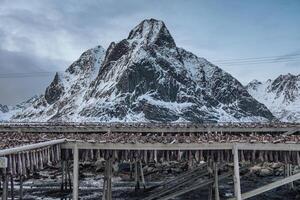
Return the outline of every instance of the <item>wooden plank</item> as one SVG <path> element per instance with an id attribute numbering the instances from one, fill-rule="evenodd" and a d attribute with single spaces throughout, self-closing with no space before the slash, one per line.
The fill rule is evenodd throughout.
<path id="1" fill-rule="evenodd" d="M 155 190 L 152 194 L 144 199 L 145 200 L 152 200 L 167 194 L 170 193 L 180 191 L 180 188 L 186 185 L 190 186 L 190 185 L 194 184 L 198 180 L 207 175 L 208 175 L 209 172 L 205 170 L 201 170 L 203 171 L 195 172 L 193 173 L 195 174 L 188 174 L 188 176 L 182 177 L 176 181 L 171 185 L 166 185 L 166 187 L 159 190 Z"/>
<path id="2" fill-rule="evenodd" d="M 231 150 L 235 144 L 240 150 L 253 150 L 276 151 L 300 151 L 300 144 L 284 144 L 262 143 L 254 143 L 256 144 L 248 143 L 180 143 L 176 144 L 150 143 L 138 143 L 132 144 L 110 143 L 92 143 L 81 141 L 68 141 L 60 148 L 67 149 L 72 149 L 75 143 L 77 143 L 79 149 L 100 149 L 123 150 Z"/>
<path id="3" fill-rule="evenodd" d="M 298 132 L 300 132 L 300 128 L 294 128 L 296 129 L 292 129 L 282 134 L 285 136 L 293 135 L 294 134 Z"/>
<path id="4" fill-rule="evenodd" d="M 181 190 L 179 190 L 173 193 L 163 197 L 158 200 L 168 200 L 184 194 L 191 191 L 204 187 L 208 185 L 213 184 L 214 180 L 214 178 L 211 178 L 207 180 L 201 180 L 197 182 L 192 185 Z M 218 179 L 219 181 L 224 179 L 232 175 L 232 172 L 228 172 L 224 174 L 219 176 Z"/>
<path id="5" fill-rule="evenodd" d="M 25 151 L 41 148 L 48 146 L 56 145 L 57 144 L 61 144 L 66 142 L 66 139 L 59 139 L 57 140 L 53 140 L 45 142 L 38 143 L 34 144 L 26 145 L 12 148 L 1 150 L 0 151 L 0 156 L 8 155 L 10 154 L 14 154 Z"/>

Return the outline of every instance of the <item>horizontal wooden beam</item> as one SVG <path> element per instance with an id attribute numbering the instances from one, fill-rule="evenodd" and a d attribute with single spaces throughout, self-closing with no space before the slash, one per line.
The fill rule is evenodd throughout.
<path id="1" fill-rule="evenodd" d="M 26 145 L 12 148 L 1 150 L 0 151 L 0 156 L 3 156 L 13 154 L 20 152 L 32 150 L 45 147 L 54 145 L 58 144 L 62 144 L 66 142 L 66 139 L 60 139 L 58 140 L 53 140 L 45 142 L 38 143 Z"/>
<path id="2" fill-rule="evenodd" d="M 76 142 L 79 149 L 96 149 L 119 150 L 231 150 L 235 144 L 239 150 L 253 150 L 276 151 L 300 151 L 300 144 L 286 144 L 260 143 L 256 144 L 244 143 L 201 143 L 203 144 L 195 143 L 179 143 L 175 144 L 151 143 L 136 143 L 132 144 L 112 143 L 99 143 L 95 142 L 73 141 L 69 141 L 61 146 L 65 149 L 72 149 Z"/>

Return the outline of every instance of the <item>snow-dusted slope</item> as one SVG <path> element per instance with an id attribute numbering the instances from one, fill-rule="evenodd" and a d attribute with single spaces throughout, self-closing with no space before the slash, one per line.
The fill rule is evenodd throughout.
<path id="1" fill-rule="evenodd" d="M 105 55 L 105 50 L 100 46 L 88 50 L 81 55 L 79 59 L 72 64 L 64 73 L 56 73 L 54 79 L 50 85 L 46 89 L 45 94 L 40 96 L 37 100 L 32 103 L 32 105 L 21 112 L 17 113 L 13 118 L 22 120 L 31 121 L 47 121 L 53 118 L 60 118 L 62 117 L 66 120 L 72 120 L 71 117 L 76 118 L 77 110 L 83 103 L 83 97 L 86 91 L 90 84 L 96 77 Z"/>
<path id="2" fill-rule="evenodd" d="M 11 117 L 17 113 L 21 112 L 27 108 L 33 105 L 31 104 L 38 99 L 38 96 L 34 96 L 30 98 L 29 99 L 14 106 L 0 105 L 0 122 L 7 121 L 9 121 Z"/>
<path id="3" fill-rule="evenodd" d="M 270 79 L 265 82 L 260 82 L 256 80 L 252 81 L 246 87 L 250 94 L 254 97 L 260 102 L 266 105 L 275 116 L 279 119 L 283 121 L 290 122 L 300 122 L 300 75 L 286 74 L 288 75 L 281 75 L 274 80 L 270 80 Z"/>
<path id="4" fill-rule="evenodd" d="M 127 38 L 119 42 L 113 42 L 105 52 L 102 48 L 93 49 L 86 52 L 63 74 L 57 74 L 51 84 L 46 90 L 45 94 L 24 111 L 14 116 L 14 120 L 45 121 L 49 120 L 82 121 L 183 121 L 201 122 L 208 121 L 212 122 L 223 121 L 257 121 L 274 119 L 272 113 L 262 104 L 256 101 L 239 82 L 232 76 L 203 58 L 200 58 L 185 50 L 177 47 L 174 40 L 163 22 L 151 19 L 142 22 L 132 30 Z"/>

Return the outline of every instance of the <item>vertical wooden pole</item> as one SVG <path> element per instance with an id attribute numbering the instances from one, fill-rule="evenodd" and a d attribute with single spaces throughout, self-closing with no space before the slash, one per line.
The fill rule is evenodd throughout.
<path id="1" fill-rule="evenodd" d="M 13 180 L 14 182 L 13 178 L 12 174 L 10 178 L 11 186 L 11 200 L 14 200 L 14 183 Z"/>
<path id="2" fill-rule="evenodd" d="M 213 184 L 210 184 L 208 190 L 208 200 L 212 200 L 213 198 Z M 209 178 L 212 178 L 212 173 L 214 172 L 210 169 L 212 169 L 212 161 L 210 157 L 208 160 L 208 169 L 210 173 L 209 174 Z"/>
<path id="3" fill-rule="evenodd" d="M 219 187 L 218 172 L 218 167 L 217 163 L 214 162 L 214 184 L 215 196 L 215 200 L 220 200 L 219 191 Z"/>
<path id="4" fill-rule="evenodd" d="M 108 193 L 108 200 L 112 200 L 112 158 L 110 158 L 109 161 L 109 173 L 108 188 L 109 188 Z"/>
<path id="5" fill-rule="evenodd" d="M 104 179 L 103 184 L 103 191 L 102 200 L 106 200 L 107 196 L 107 191 L 108 187 L 107 189 L 108 183 L 107 185 L 108 177 L 108 160 L 106 160 L 105 163 Z"/>
<path id="6" fill-rule="evenodd" d="M 239 166 L 239 164 L 238 149 L 237 145 L 234 145 L 233 148 L 234 165 L 234 182 L 235 196 L 237 200 L 242 200 L 241 193 L 240 181 Z"/>
<path id="7" fill-rule="evenodd" d="M 67 172 L 69 187 L 70 192 L 72 189 L 72 184 L 70 171 L 69 167 L 69 163 L 70 162 L 66 161 L 67 168 Z"/>
<path id="8" fill-rule="evenodd" d="M 64 191 L 64 178 L 65 174 L 64 170 L 65 170 L 64 166 L 64 162 L 65 161 L 61 160 L 61 169 L 62 173 L 61 182 L 61 191 Z"/>
<path id="9" fill-rule="evenodd" d="M 134 179 L 133 178 L 133 172 L 132 165 L 132 161 L 130 159 L 130 180 Z"/>
<path id="10" fill-rule="evenodd" d="M 145 189 L 146 189 L 145 179 L 144 176 L 142 163 L 140 160 L 140 169 L 141 177 L 144 190 Z"/>
<path id="11" fill-rule="evenodd" d="M 292 165 L 290 164 L 286 164 L 285 166 L 285 170 L 286 174 L 285 172 L 286 177 L 288 177 L 292 175 L 293 175 L 292 170 Z M 288 188 L 289 190 L 293 190 L 294 189 L 294 185 L 292 181 L 291 183 L 288 184 Z"/>
<path id="12" fill-rule="evenodd" d="M 1 169 L 3 170 L 3 187 L 2 200 L 7 200 L 8 186 L 8 180 L 6 168 Z"/>
<path id="13" fill-rule="evenodd" d="M 138 167 L 138 162 L 139 161 L 135 160 L 135 190 L 139 190 L 140 188 L 139 178 Z"/>
<path id="14" fill-rule="evenodd" d="M 112 158 L 108 158 L 110 159 L 106 160 L 104 176 L 103 191 L 102 200 L 112 200 L 112 174 L 113 176 L 112 167 Z"/>
<path id="15" fill-rule="evenodd" d="M 73 158 L 74 156 L 73 161 L 73 200 L 78 200 L 78 196 L 80 195 L 78 195 L 79 185 L 79 152 L 78 147 L 76 142 L 73 149 Z"/>
<path id="16" fill-rule="evenodd" d="M 68 177 L 67 173 L 68 169 L 66 168 L 68 168 L 67 161 L 64 161 L 64 175 L 65 173 L 64 178 L 64 184 L 65 186 L 64 187 L 67 192 L 68 189 Z"/>
<path id="17" fill-rule="evenodd" d="M 107 160 L 106 161 L 105 172 L 104 176 L 103 193 L 102 200 L 112 200 L 112 159 L 110 158 Z"/>
<path id="18" fill-rule="evenodd" d="M 20 179 L 20 200 L 24 199 L 23 198 L 23 177 L 21 174 Z"/>

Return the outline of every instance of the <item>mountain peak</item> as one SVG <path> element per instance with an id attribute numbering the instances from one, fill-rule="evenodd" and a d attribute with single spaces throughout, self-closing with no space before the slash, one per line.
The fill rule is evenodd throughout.
<path id="1" fill-rule="evenodd" d="M 127 39 L 129 40 L 138 41 L 136 42 L 147 44 L 145 45 L 151 44 L 155 44 L 159 46 L 161 46 L 176 47 L 176 46 L 175 42 L 166 26 L 165 26 L 164 22 L 159 20 L 154 19 L 150 18 L 152 19 L 147 19 L 142 21 L 141 23 L 131 30 Z"/>

